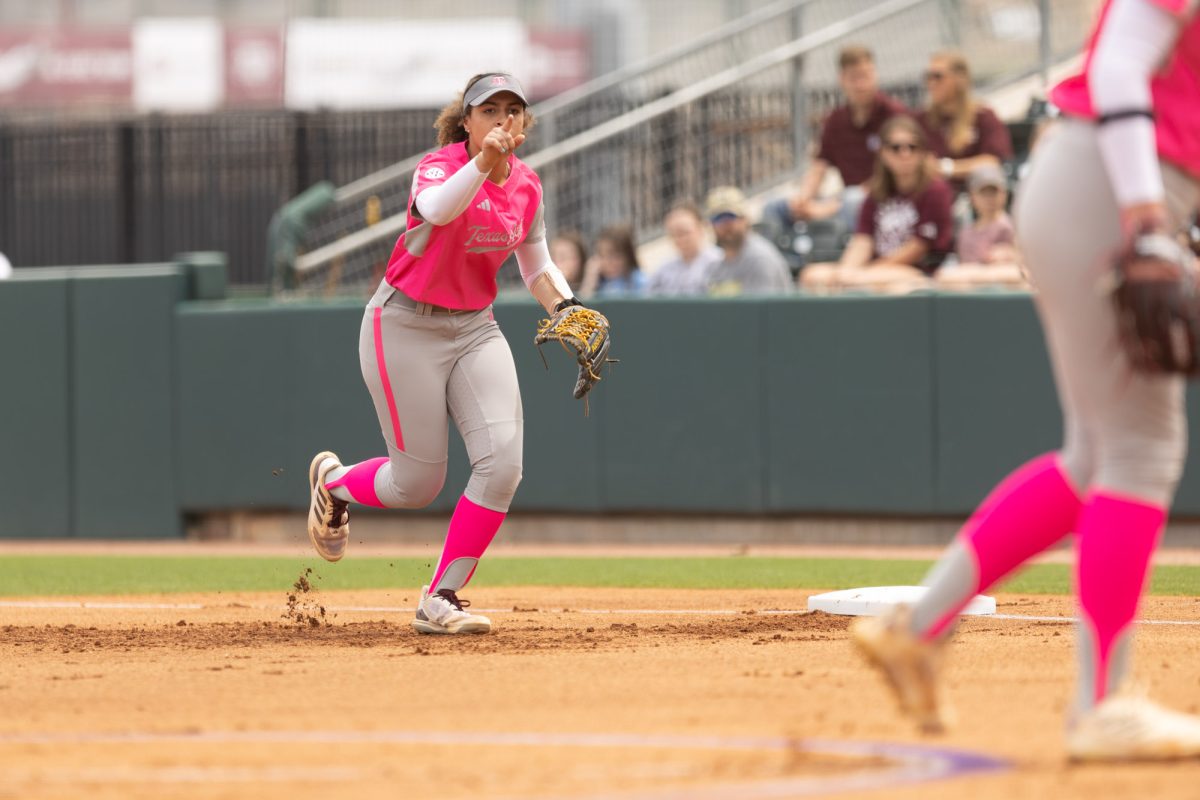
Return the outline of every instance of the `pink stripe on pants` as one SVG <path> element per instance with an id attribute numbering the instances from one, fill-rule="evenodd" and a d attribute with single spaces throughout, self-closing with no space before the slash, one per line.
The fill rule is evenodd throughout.
<path id="1" fill-rule="evenodd" d="M 376 359 L 382 385 L 386 398 L 391 421 L 396 449 L 404 451 L 404 443 L 395 400 L 387 370 L 383 346 L 382 325 L 382 308 L 374 308 L 373 325 Z"/>

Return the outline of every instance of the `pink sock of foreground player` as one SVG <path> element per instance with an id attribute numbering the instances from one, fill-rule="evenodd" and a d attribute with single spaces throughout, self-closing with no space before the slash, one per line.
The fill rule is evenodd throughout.
<path id="1" fill-rule="evenodd" d="M 1136 615 L 1138 604 L 1145 585 L 1151 556 L 1157 545 L 1166 519 L 1165 508 L 1138 499 L 1118 497 L 1099 490 L 1093 495 L 1080 516 L 1077 581 L 1085 635 L 1081 646 L 1093 648 L 1090 664 L 1095 673 L 1091 685 L 1096 703 L 1120 683 L 1118 675 L 1110 674 L 1117 644 L 1126 637 Z"/>
<path id="2" fill-rule="evenodd" d="M 505 518 L 506 514 L 488 509 L 473 503 L 464 495 L 460 499 L 452 516 L 443 550 L 430 585 L 430 595 L 441 589 L 450 589 L 457 592 L 468 583 L 480 558 L 486 550 Z"/>
<path id="3" fill-rule="evenodd" d="M 375 487 L 375 478 L 380 469 L 390 461 L 387 457 L 378 457 L 351 466 L 346 473 L 337 479 L 326 483 L 326 488 L 331 491 L 338 488 L 342 488 L 350 494 L 350 499 L 359 504 L 382 508 L 387 507 L 379 500 Z"/>
<path id="4" fill-rule="evenodd" d="M 993 490 L 962 529 L 959 541 L 974 563 L 974 579 L 963 582 L 959 591 L 942 592 L 936 581 L 930 588 L 930 602 L 937 603 L 946 598 L 930 626 L 921 633 L 926 640 L 934 639 L 945 631 L 974 596 L 990 587 L 1029 559 L 1058 542 L 1073 529 L 1082 506 L 1081 501 L 1060 463 L 1056 452 L 1035 458 L 1012 473 Z"/>

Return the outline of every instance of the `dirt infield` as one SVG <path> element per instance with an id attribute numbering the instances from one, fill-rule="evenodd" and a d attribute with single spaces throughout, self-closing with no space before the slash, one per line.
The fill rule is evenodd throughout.
<path id="1" fill-rule="evenodd" d="M 926 797 L 1187 798 L 1200 796 L 1200 765 L 1069 767 L 1063 760 L 1060 732 L 1071 685 L 1071 625 L 1055 620 L 968 618 L 949 667 L 948 688 L 961 721 L 949 736 L 920 738 L 897 719 L 880 685 L 850 653 L 843 618 L 777 612 L 804 608 L 808 592 L 498 589 L 481 586 L 469 595 L 497 624 L 493 636 L 465 638 L 418 637 L 408 626 L 412 591 L 298 594 L 289 614 L 283 593 L 97 599 L 12 600 L 0 605 L 0 798 L 417 798 L 583 798 Z M 1150 598 L 1145 616 L 1171 624 L 1144 625 L 1140 635 L 1138 675 L 1153 696 L 1177 708 L 1200 713 L 1200 602 L 1196 598 Z M 1071 612 L 1068 598 L 998 596 L 1001 614 L 1060 617 Z"/>

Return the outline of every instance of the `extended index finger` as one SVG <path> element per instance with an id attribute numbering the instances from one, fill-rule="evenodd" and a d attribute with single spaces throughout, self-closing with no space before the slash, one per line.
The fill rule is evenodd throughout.
<path id="1" fill-rule="evenodd" d="M 514 116 L 510 114 L 505 119 L 503 124 L 501 128 L 506 133 L 511 131 L 514 121 Z"/>

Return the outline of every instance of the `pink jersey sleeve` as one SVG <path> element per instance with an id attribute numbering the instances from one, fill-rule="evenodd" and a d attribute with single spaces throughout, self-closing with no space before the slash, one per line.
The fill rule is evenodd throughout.
<path id="1" fill-rule="evenodd" d="M 414 176 L 410 199 L 414 199 L 424 189 L 444 183 L 448 177 L 461 167 L 448 159 L 443 151 L 437 151 L 424 157 L 419 164 Z"/>

